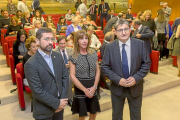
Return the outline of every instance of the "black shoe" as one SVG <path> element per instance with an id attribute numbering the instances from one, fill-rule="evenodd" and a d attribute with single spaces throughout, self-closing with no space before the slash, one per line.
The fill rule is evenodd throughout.
<path id="1" fill-rule="evenodd" d="M 97 95 L 99 101 L 101 98 L 100 94 Z"/>
<path id="2" fill-rule="evenodd" d="M 72 102 L 74 102 L 70 99 L 68 100 L 68 104 L 71 108 L 72 106 Z"/>

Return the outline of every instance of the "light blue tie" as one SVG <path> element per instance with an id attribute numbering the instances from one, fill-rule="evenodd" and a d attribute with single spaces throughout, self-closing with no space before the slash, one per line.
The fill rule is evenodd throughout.
<path id="1" fill-rule="evenodd" d="M 125 49 L 125 45 L 127 44 L 122 44 L 122 63 L 123 75 L 125 79 L 129 78 L 129 71 L 128 62 L 127 55 Z"/>

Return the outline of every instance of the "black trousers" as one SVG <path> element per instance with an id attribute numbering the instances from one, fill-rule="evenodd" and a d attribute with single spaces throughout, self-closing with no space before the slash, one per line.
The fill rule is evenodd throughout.
<path id="1" fill-rule="evenodd" d="M 134 97 L 131 95 L 130 88 L 124 88 L 124 90 L 121 96 L 113 95 L 115 94 L 111 93 L 112 105 L 112 120 L 123 120 L 123 110 L 126 97 L 127 98 L 129 106 L 130 112 L 130 116 L 131 120 L 141 120 L 141 114 L 142 98 L 142 93 L 140 96 L 136 97 Z"/>
<path id="2" fill-rule="evenodd" d="M 91 21 L 92 19 L 95 23 L 96 21 L 96 14 L 90 14 L 91 18 Z"/>
<path id="3" fill-rule="evenodd" d="M 63 120 L 63 116 L 64 110 L 63 110 L 59 112 L 54 114 L 52 117 L 43 119 L 34 119 L 37 120 Z"/>

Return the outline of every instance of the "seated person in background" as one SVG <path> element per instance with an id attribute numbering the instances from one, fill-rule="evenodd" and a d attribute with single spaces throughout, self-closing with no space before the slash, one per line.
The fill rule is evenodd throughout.
<path id="1" fill-rule="evenodd" d="M 111 18 L 115 17 L 114 12 L 114 10 L 112 8 L 110 11 L 110 15 L 109 13 L 106 18 L 106 24 Z"/>
<path id="2" fill-rule="evenodd" d="M 17 20 L 16 16 L 14 16 L 11 18 L 11 22 L 7 29 L 6 35 L 8 35 L 6 36 L 11 35 L 12 36 L 17 35 L 18 31 L 21 29 L 23 29 L 21 25 L 18 24 L 18 18 Z"/>
<path id="3" fill-rule="evenodd" d="M 68 37 L 71 33 L 75 31 L 75 32 L 82 29 L 79 25 L 78 26 L 79 21 L 77 16 L 73 16 L 75 17 L 72 17 L 72 24 L 70 24 L 67 28 L 66 33 L 66 37 Z"/>
<path id="4" fill-rule="evenodd" d="M 65 18 L 67 21 L 71 21 L 73 16 L 75 15 L 73 13 L 72 15 L 71 9 L 68 9 L 67 12 L 66 16 L 65 14 Z"/>
<path id="5" fill-rule="evenodd" d="M 81 25 L 82 22 L 82 18 L 84 18 L 80 15 L 77 15 L 78 19 L 78 25 L 81 26 L 82 24 Z"/>
<path id="6" fill-rule="evenodd" d="M 0 21 L 0 29 L 7 29 L 8 25 L 10 25 L 10 19 L 9 14 L 7 10 L 4 10 L 3 13 L 3 17 L 5 18 L 1 18 Z"/>
<path id="7" fill-rule="evenodd" d="M 20 29 L 17 34 L 17 38 L 15 42 L 13 44 L 13 49 L 14 63 L 15 67 L 18 63 L 22 62 L 23 58 L 23 57 L 27 52 L 28 51 L 25 46 L 25 44 L 27 37 L 26 31 L 24 29 Z"/>
<path id="8" fill-rule="evenodd" d="M 28 59 L 36 53 L 38 47 L 35 40 L 37 38 L 33 36 L 32 36 L 27 39 L 26 40 L 25 45 L 28 51 L 23 57 L 23 67 L 24 65 L 28 60 Z M 29 86 L 29 85 L 26 78 L 23 79 L 23 83 L 25 86 Z"/>
<path id="9" fill-rule="evenodd" d="M 126 16 L 126 20 L 131 23 L 133 19 L 133 15 L 131 13 L 131 9 L 128 9 L 127 12 Z"/>
<path id="10" fill-rule="evenodd" d="M 59 35 L 60 34 L 58 30 L 57 32 L 55 25 L 53 23 L 49 23 L 48 22 L 47 27 L 51 29 L 55 29 L 56 31 L 56 35 Z"/>
<path id="11" fill-rule="evenodd" d="M 15 17 L 16 16 L 18 20 L 18 23 L 21 23 L 22 13 L 22 11 L 21 10 L 17 10 Z"/>
<path id="12" fill-rule="evenodd" d="M 72 32 L 67 38 L 67 47 L 73 47 L 74 45 L 74 41 L 75 33 L 77 32 Z"/>
<path id="13" fill-rule="evenodd" d="M 1 12 L 0 19 L 4 18 L 4 10 L 1 10 Z"/>
<path id="14" fill-rule="evenodd" d="M 17 9 L 15 5 L 16 4 L 12 4 L 12 0 L 8 0 L 7 9 L 9 14 L 11 15 L 15 15 Z"/>
<path id="15" fill-rule="evenodd" d="M 28 33 L 30 35 L 28 37 L 32 36 L 36 37 L 36 33 L 39 28 L 41 28 L 41 24 L 42 25 L 40 20 L 36 20 L 34 23 L 35 28 L 34 29 L 30 29 Z"/>
<path id="16" fill-rule="evenodd" d="M 76 17 L 78 15 L 80 15 L 80 11 L 76 11 L 75 13 Z"/>
<path id="17" fill-rule="evenodd" d="M 87 33 L 91 38 L 91 43 L 90 47 L 95 49 L 96 51 L 101 47 L 101 43 L 96 36 L 97 35 L 92 34 L 94 33 L 94 27 L 93 26 L 89 26 L 87 29 Z"/>
<path id="18" fill-rule="evenodd" d="M 30 18 L 30 14 L 28 12 L 24 12 L 23 18 L 21 18 L 21 22 L 23 27 L 26 28 L 32 28 L 34 26 L 30 24 L 32 23 L 31 22 L 29 16 Z"/>
<path id="19" fill-rule="evenodd" d="M 63 16 L 61 16 L 57 25 L 57 31 L 59 31 L 59 33 L 66 33 L 67 26 L 68 26 L 65 20 L 65 17 Z"/>
<path id="20" fill-rule="evenodd" d="M 53 49 L 55 49 L 58 44 L 57 41 L 57 37 L 60 35 L 57 35 L 57 33 L 56 29 L 51 28 L 53 32 L 53 36 L 55 40 L 54 39 L 53 45 Z"/>
<path id="21" fill-rule="evenodd" d="M 43 23 L 43 27 L 47 27 L 48 22 L 49 23 L 53 23 L 54 25 L 53 21 L 52 16 L 47 16 L 46 20 L 47 21 Z"/>
<path id="22" fill-rule="evenodd" d="M 36 20 L 40 20 L 42 24 L 45 22 L 43 17 L 41 16 L 41 12 L 38 10 L 35 11 L 35 16 L 33 18 L 32 22 L 33 24 Z"/>
<path id="23" fill-rule="evenodd" d="M 97 27 L 96 23 L 92 20 L 91 21 L 91 16 L 89 15 L 87 15 L 86 19 L 88 24 L 91 26 L 93 25 Z"/>

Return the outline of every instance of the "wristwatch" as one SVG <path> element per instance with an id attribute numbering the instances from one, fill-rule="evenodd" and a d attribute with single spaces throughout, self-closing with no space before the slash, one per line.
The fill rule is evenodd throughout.
<path id="1" fill-rule="evenodd" d="M 93 85 L 94 88 L 97 89 L 97 86 Z"/>

